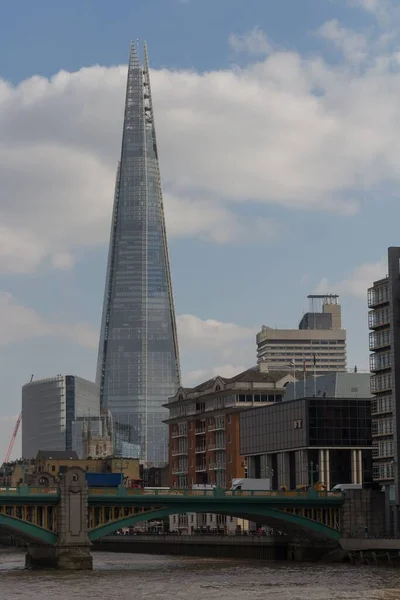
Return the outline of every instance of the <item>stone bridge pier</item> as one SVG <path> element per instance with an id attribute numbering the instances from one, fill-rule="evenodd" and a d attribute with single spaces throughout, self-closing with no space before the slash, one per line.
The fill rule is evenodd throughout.
<path id="1" fill-rule="evenodd" d="M 91 551 L 91 543 L 88 536 L 88 499 L 87 486 L 84 469 L 77 467 L 67 469 L 59 485 L 61 495 L 57 511 L 57 524 L 58 538 L 55 546 L 35 545 L 29 545 L 26 557 L 26 568 L 55 568 L 63 570 L 91 570 L 93 567 Z"/>

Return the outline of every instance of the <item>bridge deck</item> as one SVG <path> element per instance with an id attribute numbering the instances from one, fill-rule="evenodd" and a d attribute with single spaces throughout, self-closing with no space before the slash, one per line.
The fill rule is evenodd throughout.
<path id="1" fill-rule="evenodd" d="M 88 499 L 89 505 L 129 505 L 156 506 L 173 504 L 177 505 L 216 505 L 228 502 L 233 505 L 240 505 L 244 503 L 270 505 L 285 507 L 295 506 L 302 507 L 319 507 L 340 506 L 345 502 L 343 493 L 308 491 L 231 491 L 222 489 L 204 490 L 176 489 L 158 491 L 142 489 L 129 489 L 121 486 L 117 488 L 88 488 Z M 42 505 L 55 504 L 59 503 L 60 491 L 55 487 L 50 488 L 30 487 L 23 485 L 16 487 L 0 488 L 0 505 L 11 504 L 37 504 Z"/>

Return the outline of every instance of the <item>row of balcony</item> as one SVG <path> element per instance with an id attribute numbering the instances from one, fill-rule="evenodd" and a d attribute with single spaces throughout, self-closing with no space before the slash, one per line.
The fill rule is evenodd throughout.
<path id="1" fill-rule="evenodd" d="M 209 463 L 208 468 L 205 462 L 195 466 L 195 473 L 205 472 L 208 470 L 226 470 L 226 463 L 222 462 Z M 172 469 L 172 474 L 175 475 L 187 474 L 188 470 L 187 466 L 182 465 Z"/>
<path id="2" fill-rule="evenodd" d="M 391 336 L 390 327 L 389 327 L 382 330 L 370 332 L 369 337 L 369 349 L 372 351 L 382 349 L 388 347 L 390 347 L 391 343 Z"/>
<path id="3" fill-rule="evenodd" d="M 390 323 L 390 316 L 388 307 L 382 308 L 370 311 L 368 315 L 368 324 L 370 329 L 374 329 L 386 325 Z"/>
<path id="4" fill-rule="evenodd" d="M 380 285 L 378 285 L 368 289 L 368 307 L 373 308 L 379 305 L 389 302 L 389 288 L 388 283 L 384 283 Z"/>
<path id="5" fill-rule="evenodd" d="M 219 443 L 209 444 L 208 449 L 210 451 L 225 450 L 225 442 L 221 442 Z M 171 455 L 174 457 L 180 456 L 184 456 L 188 455 L 188 451 L 186 447 L 185 449 L 176 449 L 172 450 Z M 207 448 L 206 446 L 202 446 L 200 447 L 196 447 L 195 449 L 195 453 L 198 454 L 202 454 L 207 452 Z"/>
<path id="6" fill-rule="evenodd" d="M 373 373 L 384 370 L 390 369 L 392 365 L 391 355 L 390 350 L 381 352 L 370 355 L 370 371 Z"/>
<path id="7" fill-rule="evenodd" d="M 215 423 L 206 427 L 206 426 L 195 429 L 195 435 L 205 435 L 208 430 L 208 432 L 219 431 L 225 431 L 225 423 Z M 172 438 L 187 437 L 187 429 L 183 429 L 179 430 L 172 430 L 171 436 Z"/>

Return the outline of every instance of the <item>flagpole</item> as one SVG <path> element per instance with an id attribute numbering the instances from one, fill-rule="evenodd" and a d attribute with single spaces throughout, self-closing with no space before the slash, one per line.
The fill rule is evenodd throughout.
<path id="1" fill-rule="evenodd" d="M 313 355 L 314 371 L 314 396 L 315 398 L 317 394 L 316 391 L 317 387 L 316 378 L 316 354 Z"/>
<path id="2" fill-rule="evenodd" d="M 294 385 L 294 399 L 297 399 L 296 390 L 296 374 L 295 363 L 295 359 L 292 360 L 293 365 L 293 369 Z"/>
<path id="3" fill-rule="evenodd" d="M 303 357 L 303 391 L 304 397 L 305 399 L 307 395 L 306 392 L 306 361 L 304 355 Z"/>

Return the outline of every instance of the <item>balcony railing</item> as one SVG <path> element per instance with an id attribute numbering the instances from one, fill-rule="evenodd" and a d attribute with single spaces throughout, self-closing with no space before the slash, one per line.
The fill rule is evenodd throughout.
<path id="1" fill-rule="evenodd" d="M 225 442 L 226 441 L 220 441 L 222 442 L 218 442 L 209 444 L 208 448 L 213 451 L 218 450 L 225 450 L 226 447 Z"/>
<path id="2" fill-rule="evenodd" d="M 172 431 L 171 437 L 173 438 L 186 437 L 187 435 L 187 430 L 180 430 L 178 431 L 174 430 L 176 431 Z"/>
<path id="3" fill-rule="evenodd" d="M 374 332 L 371 332 L 369 336 L 369 348 L 371 351 L 381 349 L 386 347 L 390 347 L 391 343 L 390 329 L 386 329 L 386 330 Z"/>
<path id="4" fill-rule="evenodd" d="M 204 435 L 206 432 L 206 428 L 205 426 L 201 428 L 196 428 L 195 433 L 197 435 Z"/>
<path id="5" fill-rule="evenodd" d="M 196 454 L 205 453 L 206 451 L 206 447 L 204 446 L 202 447 L 197 447 L 195 448 L 195 452 Z"/>
<path id="6" fill-rule="evenodd" d="M 195 471 L 198 472 L 205 472 L 206 470 L 206 464 L 201 464 L 203 465 L 196 465 L 195 467 Z"/>
<path id="7" fill-rule="evenodd" d="M 379 353 L 370 355 L 370 369 L 371 373 L 375 373 L 379 371 L 390 369 L 392 367 L 391 356 L 389 352 L 385 352 L 383 353 Z"/>
<path id="8" fill-rule="evenodd" d="M 209 469 L 212 470 L 224 470 L 226 469 L 226 465 L 223 463 L 212 463 L 209 465 Z"/>
<path id="9" fill-rule="evenodd" d="M 216 423 L 208 426 L 208 431 L 210 432 L 214 431 L 225 430 L 225 423 Z"/>
<path id="10" fill-rule="evenodd" d="M 368 304 L 369 308 L 373 308 L 381 304 L 387 303 L 389 300 L 388 285 L 382 285 L 375 287 L 368 289 Z"/>
<path id="11" fill-rule="evenodd" d="M 176 475 L 183 474 L 187 474 L 187 467 L 177 467 L 172 469 L 172 474 Z"/>
<path id="12" fill-rule="evenodd" d="M 187 449 L 176 449 L 171 451 L 173 452 L 171 453 L 173 457 L 182 455 L 184 456 L 188 454 Z"/>
<path id="13" fill-rule="evenodd" d="M 386 325 L 390 323 L 390 319 L 388 310 L 386 309 L 379 309 L 370 311 L 368 315 L 368 324 L 370 329 L 374 329 Z"/>

